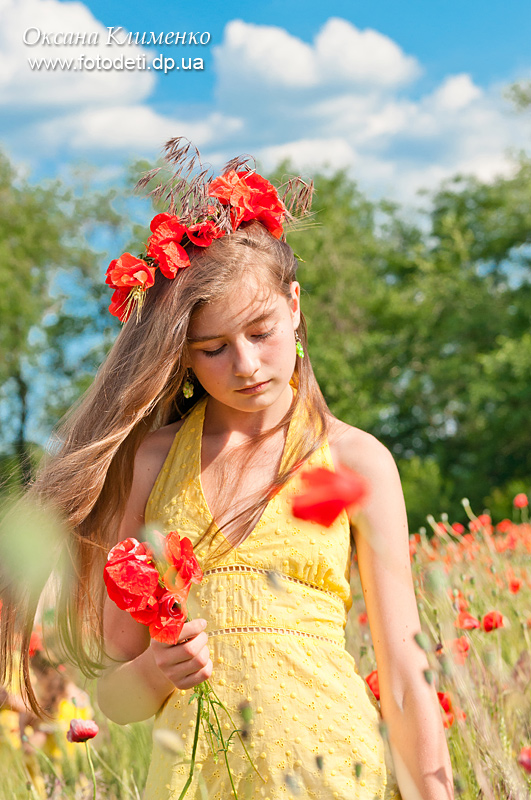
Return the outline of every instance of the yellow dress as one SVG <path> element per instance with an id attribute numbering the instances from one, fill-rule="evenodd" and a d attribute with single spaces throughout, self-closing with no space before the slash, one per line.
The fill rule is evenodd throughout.
<path id="1" fill-rule="evenodd" d="M 253 715 L 245 742 L 263 781 L 255 774 L 235 736 L 229 759 L 239 800 L 300 798 L 353 800 L 400 799 L 390 759 L 379 732 L 380 708 L 345 648 L 344 630 L 351 597 L 349 584 L 350 534 L 348 518 L 344 511 L 330 528 L 295 519 L 290 515 L 290 497 L 301 490 L 297 475 L 269 503 L 255 529 L 241 545 L 208 569 L 197 591 L 198 614 L 207 620 L 210 652 L 214 667 L 210 682 L 240 726 L 242 705 L 249 705 Z M 206 399 L 196 405 L 178 432 L 146 506 L 146 523 L 165 533 L 176 529 L 195 544 L 212 520 L 201 486 L 201 441 Z M 155 730 L 171 730 L 180 736 L 185 750 L 184 759 L 160 746 L 157 735 L 143 800 L 177 800 L 188 775 L 197 704 L 189 701 L 193 690 L 175 690 L 156 716 Z M 216 764 L 201 729 L 194 778 L 185 798 L 196 800 L 230 800 L 232 791 L 221 754 Z M 334 469 L 327 442 L 310 458 L 308 465 Z M 227 737 L 233 727 L 220 712 Z M 206 546 L 197 551 L 200 562 L 206 555 Z"/>

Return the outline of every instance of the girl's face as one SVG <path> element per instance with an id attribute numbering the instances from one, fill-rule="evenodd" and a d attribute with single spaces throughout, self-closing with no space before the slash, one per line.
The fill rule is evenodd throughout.
<path id="1" fill-rule="evenodd" d="M 290 285 L 290 299 L 277 292 L 265 292 L 252 281 L 248 281 L 218 300 L 202 307 L 192 318 L 188 334 L 190 366 L 207 393 L 219 402 L 233 409 L 250 412 L 268 408 L 291 391 L 289 384 L 296 363 L 295 335 L 300 319 L 300 287 L 296 281 Z"/>

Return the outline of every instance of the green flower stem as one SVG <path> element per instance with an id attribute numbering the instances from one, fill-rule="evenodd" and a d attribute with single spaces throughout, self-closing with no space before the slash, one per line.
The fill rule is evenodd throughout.
<path id="1" fill-rule="evenodd" d="M 237 727 L 229 711 L 220 700 L 215 691 L 207 681 L 207 684 L 211 693 L 215 696 L 214 697 L 219 704 L 225 711 L 230 721 L 234 728 L 234 732 L 236 732 L 246 755 L 250 763 L 254 770 L 261 780 L 265 782 L 265 780 L 259 772 L 252 759 L 246 747 L 243 739 L 240 732 Z"/>
<path id="2" fill-rule="evenodd" d="M 195 728 L 189 775 L 178 800 L 183 800 L 184 797 L 192 781 L 197 749 L 199 734 L 202 710 L 203 698 L 203 693 L 200 692 L 197 702 L 197 711 Z"/>
<path id="3" fill-rule="evenodd" d="M 218 741 L 223 752 L 226 767 L 235 800 L 237 800 L 237 794 L 228 758 L 229 745 L 233 735 L 237 734 L 247 758 L 252 767 L 261 780 L 266 781 L 256 768 L 244 742 L 240 731 L 237 727 L 228 709 L 218 696 L 212 686 L 207 680 L 195 687 L 197 703 L 197 711 L 189 774 L 185 784 L 177 800 L 183 800 L 192 782 L 196 759 L 199 733 L 202 722 L 211 751 L 216 758 L 219 751 L 214 748 L 213 733 Z M 226 741 L 224 737 L 222 727 L 217 711 L 216 706 L 220 707 L 226 714 L 234 729 Z M 213 716 L 215 721 L 215 727 L 210 721 L 210 712 Z M 207 712 L 206 723 L 204 708 L 206 707 Z"/>
<path id="4" fill-rule="evenodd" d="M 85 743 L 86 751 L 90 769 L 93 785 L 93 800 L 97 800 L 97 793 L 96 778 L 91 754 L 88 739 Z"/>
<path id="5" fill-rule="evenodd" d="M 228 743 L 225 742 L 223 735 L 222 729 L 217 713 L 215 709 L 215 704 L 210 700 L 212 711 L 216 720 L 217 725 L 224 755 L 225 762 L 230 782 L 232 787 L 233 793 L 235 800 L 237 800 L 237 795 L 235 786 L 233 780 L 232 774 L 228 760 Z M 217 700 L 218 705 L 220 700 Z M 222 705 L 223 709 L 225 707 Z"/>

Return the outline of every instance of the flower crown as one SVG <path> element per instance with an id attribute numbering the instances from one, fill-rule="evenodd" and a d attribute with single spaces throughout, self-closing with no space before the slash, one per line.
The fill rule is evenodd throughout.
<path id="1" fill-rule="evenodd" d="M 196 148 L 193 157 L 189 157 L 190 144 L 182 145 L 183 139 L 170 140 L 166 146 L 166 161 L 177 165 L 177 170 L 169 182 L 158 185 L 150 194 L 169 201 L 170 212 L 157 214 L 150 223 L 151 234 L 147 242 L 145 255 L 137 257 L 127 252 L 111 262 L 106 273 L 106 283 L 114 289 L 109 308 L 109 312 L 125 323 L 135 307 L 138 322 L 146 291 L 154 284 L 157 268 L 167 279 L 174 279 L 180 270 L 191 265 L 187 246 L 207 247 L 214 241 L 237 230 L 243 222 L 257 220 L 277 239 L 284 238 L 284 220 L 294 218 L 291 210 L 296 209 L 301 215 L 307 213 L 314 185 L 307 184 L 299 178 L 289 181 L 282 199 L 275 187 L 248 165 L 248 159 L 233 159 L 218 178 L 209 179 L 207 171 L 202 170 L 190 181 L 190 175 L 197 162 L 201 163 Z M 137 184 L 137 189 L 147 186 L 158 173 L 157 169 L 146 174 Z M 176 214 L 176 197 L 179 197 L 180 215 Z"/>

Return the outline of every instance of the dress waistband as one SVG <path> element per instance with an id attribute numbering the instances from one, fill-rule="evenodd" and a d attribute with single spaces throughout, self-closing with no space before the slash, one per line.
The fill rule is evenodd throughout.
<path id="1" fill-rule="evenodd" d="M 339 599 L 336 594 L 309 582 L 298 579 L 276 570 L 270 570 L 238 564 L 226 565 L 205 570 L 204 575 L 206 577 L 214 574 L 239 572 L 260 574 L 266 576 L 268 583 L 272 589 L 279 588 L 277 581 L 283 580 L 313 589 L 328 595 L 335 599 Z"/>
<path id="2" fill-rule="evenodd" d="M 206 618 L 208 634 L 213 635 L 264 633 L 292 635 L 308 637 L 344 647 L 344 629 L 346 621 L 346 611 L 344 602 L 337 594 L 283 573 L 243 564 L 233 564 L 214 567 L 206 570 L 201 584 L 194 588 L 189 597 L 189 614 Z"/>

